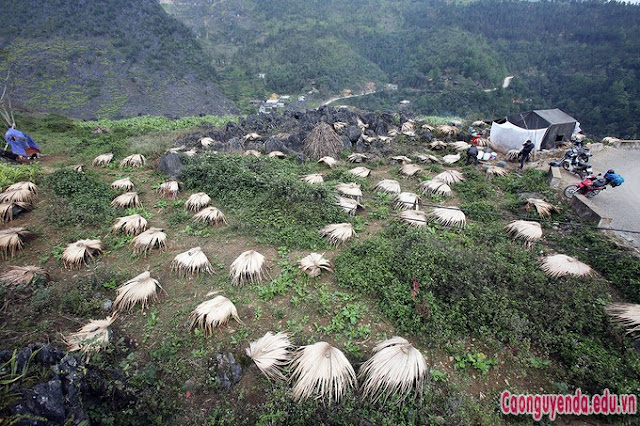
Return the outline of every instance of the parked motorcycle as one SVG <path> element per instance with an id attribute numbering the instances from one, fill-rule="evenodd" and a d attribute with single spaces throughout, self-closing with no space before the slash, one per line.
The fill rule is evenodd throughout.
<path id="1" fill-rule="evenodd" d="M 576 161 L 581 161 L 587 163 L 592 155 L 589 148 L 585 147 L 581 144 L 576 144 L 569 149 L 565 154 L 563 161 L 568 158 L 576 158 Z"/>
<path id="2" fill-rule="evenodd" d="M 592 174 L 585 177 L 581 182 L 577 182 L 566 187 L 563 192 L 565 197 L 572 198 L 577 193 L 583 195 L 588 198 L 592 198 L 598 194 L 610 184 L 610 181 L 600 175 L 594 175 Z"/>
<path id="3" fill-rule="evenodd" d="M 580 161 L 576 157 L 572 159 L 568 158 L 563 159 L 562 164 L 563 169 L 576 174 L 584 179 L 586 177 L 593 174 L 593 172 L 591 164 Z"/>

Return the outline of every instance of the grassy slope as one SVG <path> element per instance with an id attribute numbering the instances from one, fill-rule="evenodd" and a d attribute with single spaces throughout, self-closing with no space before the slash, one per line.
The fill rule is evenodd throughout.
<path id="1" fill-rule="evenodd" d="M 537 253 L 566 247 L 595 248 L 607 240 L 593 234 L 588 242 L 579 234 L 544 226 L 547 241 L 528 250 L 504 237 L 501 228 L 506 222 L 493 216 L 470 215 L 467 231 L 448 230 L 433 224 L 420 231 L 394 223 L 389 197 L 373 196 L 372 185 L 381 178 L 398 178 L 404 190 L 418 191 L 419 179 L 398 177 L 396 168 L 377 162 L 369 164 L 374 174 L 363 181 L 365 211 L 350 219 L 335 211 L 328 196 L 329 183 L 310 193 L 297 181 L 300 173 L 323 171 L 328 182 L 345 180 L 347 164 L 329 173 L 318 164 L 298 165 L 295 161 L 216 156 L 188 168 L 185 191 L 175 201 L 160 199 L 154 190 L 164 178 L 149 169 L 90 168 L 82 178 L 64 169 L 51 174 L 60 164 L 87 163 L 98 153 L 114 150 L 117 159 L 131 153 L 132 140 L 153 160 L 162 149 L 154 142 L 169 139 L 177 123 L 142 118 L 124 123 L 102 123 L 113 130 L 107 135 L 91 135 L 92 126 L 52 116 L 27 120 L 56 147 L 72 150 L 91 141 L 90 148 L 78 150 L 72 162 L 55 155 L 41 163 L 39 202 L 34 210 L 11 224 L 31 228 L 39 236 L 7 264 L 41 264 L 52 276 L 50 284 L 13 291 L 3 287 L 5 325 L 0 331 L 3 341 L 15 348 L 37 340 L 61 343 L 58 332 L 70 332 L 89 319 L 107 315 L 100 307 L 104 300 L 114 298 L 114 287 L 149 268 L 167 292 L 145 312 L 124 313 L 114 325 L 113 347 L 92 359 L 92 371 L 122 370 L 125 386 L 93 384 L 111 402 L 86 401 L 94 422 L 103 424 L 194 423 L 227 424 L 303 424 L 320 420 L 329 423 L 479 424 L 499 423 L 497 393 L 506 387 L 512 390 L 557 392 L 580 386 L 591 391 L 611 390 L 638 393 L 639 360 L 628 339 L 608 322 L 601 307 L 612 297 L 634 299 L 639 275 L 633 270 L 598 269 L 602 275 L 587 279 L 549 280 L 537 269 Z M 243 353 L 249 342 L 269 331 L 289 330 L 296 345 L 325 340 L 341 348 L 355 365 L 367 359 L 378 340 L 399 334 L 413 341 L 427 356 L 434 377 L 422 401 L 389 402 L 381 409 L 350 395 L 336 408 L 310 402 L 295 404 L 289 399 L 287 387 L 264 380 Z M 109 182 L 130 175 L 145 207 L 135 210 L 166 231 L 170 240 L 166 252 L 153 251 L 149 256 L 132 255 L 128 245 L 131 238 L 109 233 L 112 217 L 126 213 L 108 208 Z M 464 168 L 468 181 L 453 188 L 458 195 L 452 200 L 434 199 L 426 202 L 466 205 L 468 209 L 523 214 L 513 193 L 539 191 L 554 197 L 536 171 L 488 181 L 472 168 Z M 213 290 L 219 290 L 236 304 L 244 324 L 231 323 L 210 337 L 188 330 L 187 314 Z M 233 287 L 227 275 L 228 267 L 240 252 L 254 248 L 268 258 L 270 278 L 258 285 Z M 212 228 L 193 225 L 183 207 L 189 192 L 205 189 L 227 216 L 230 225 Z M 103 238 L 107 251 L 94 263 L 78 271 L 66 271 L 58 259 L 65 244 L 88 237 Z M 202 246 L 217 274 L 190 279 L 177 277 L 167 266 L 175 255 L 195 246 Z M 212 359 L 220 352 L 232 352 L 247 371 L 241 382 L 230 390 L 220 390 L 212 372 Z M 359 233 L 357 240 L 337 250 L 327 246 L 313 234 L 330 219 L 353 221 Z M 294 263 L 312 248 L 324 252 L 334 263 L 336 273 L 312 280 L 299 274 Z M 637 266 L 637 260 L 617 248 L 610 248 L 626 263 Z M 96 193 L 89 197 L 74 189 L 78 184 Z M 417 298 L 410 296 L 415 276 L 419 287 Z M 432 176 L 442 168 L 433 165 L 425 174 Z M 572 215 L 563 205 L 560 220 Z M 292 209 L 294 202 L 308 209 Z"/>

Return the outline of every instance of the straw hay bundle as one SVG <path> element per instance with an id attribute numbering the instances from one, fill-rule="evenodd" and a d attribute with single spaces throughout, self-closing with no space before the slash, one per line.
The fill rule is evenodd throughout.
<path id="1" fill-rule="evenodd" d="M 359 184 L 355 183 L 337 183 L 336 188 L 339 194 L 359 200 L 362 196 L 362 192 Z"/>
<path id="2" fill-rule="evenodd" d="M 96 157 L 94 159 L 92 164 L 95 166 L 103 166 L 111 162 L 113 158 L 113 153 L 106 153 L 108 154 L 103 154 Z"/>
<path id="3" fill-rule="evenodd" d="M 330 156 L 325 156 L 316 161 L 319 163 L 323 163 L 332 169 L 336 167 L 337 163 L 337 160 L 334 158 Z"/>
<path id="4" fill-rule="evenodd" d="M 413 209 L 418 210 L 420 201 L 420 199 L 418 195 L 414 193 L 410 192 L 402 192 L 394 198 L 394 207 L 401 210 L 408 210 Z"/>
<path id="5" fill-rule="evenodd" d="M 519 158 L 520 154 L 520 150 L 515 149 L 513 150 L 509 150 L 506 155 L 507 159 L 510 161 L 517 161 Z"/>
<path id="6" fill-rule="evenodd" d="M 438 180 L 444 182 L 449 185 L 450 185 L 466 180 L 463 174 L 455 170 L 447 170 L 439 174 L 434 177 L 433 180 Z"/>
<path id="7" fill-rule="evenodd" d="M 0 223 L 7 223 L 12 221 L 15 215 L 17 215 L 24 211 L 28 211 L 32 209 L 32 205 L 28 203 L 18 202 L 12 202 L 8 203 L 4 203 L 0 204 Z"/>
<path id="8" fill-rule="evenodd" d="M 447 164 L 453 164 L 460 160 L 461 156 L 460 154 L 455 154 L 453 155 L 446 155 L 442 157 L 442 161 Z"/>
<path id="9" fill-rule="evenodd" d="M 67 245 L 62 255 L 62 260 L 66 268 L 72 269 L 76 267 L 78 268 L 89 263 L 87 262 L 96 256 L 102 254 L 102 244 L 100 240 L 94 239 L 83 239 Z"/>
<path id="10" fill-rule="evenodd" d="M 10 266 L 0 277 L 0 282 L 4 282 L 10 286 L 22 285 L 26 285 L 31 283 L 35 277 L 39 276 L 49 280 L 49 275 L 43 268 L 32 265 L 28 265 L 26 266 Z"/>
<path id="11" fill-rule="evenodd" d="M 227 223 L 225 215 L 221 212 L 218 208 L 209 206 L 211 207 L 206 207 L 194 215 L 192 219 L 196 222 L 200 222 L 214 225 L 219 224 L 225 224 Z"/>
<path id="12" fill-rule="evenodd" d="M 70 352 L 77 351 L 81 351 L 84 355 L 86 360 L 88 361 L 92 353 L 96 353 L 108 346 L 111 335 L 110 325 L 116 320 L 116 315 L 107 317 L 103 320 L 92 320 L 77 331 L 67 336 L 63 336 L 63 340 Z"/>
<path id="13" fill-rule="evenodd" d="M 405 176 L 406 176 L 410 177 L 423 172 L 423 170 L 420 166 L 412 164 L 406 164 L 400 168 L 399 173 Z"/>
<path id="14" fill-rule="evenodd" d="M 211 199 L 204 191 L 199 193 L 195 193 L 190 196 L 187 201 L 185 205 L 186 209 L 192 212 L 196 212 L 209 205 Z"/>
<path id="15" fill-rule="evenodd" d="M 438 140 L 435 140 L 429 144 L 429 146 L 432 150 L 436 150 L 445 149 L 448 145 L 448 144 L 442 141 Z"/>
<path id="16" fill-rule="evenodd" d="M 457 141 L 459 142 L 453 142 L 449 144 L 448 145 L 458 151 L 464 151 L 468 150 L 471 145 L 466 142 L 462 141 Z"/>
<path id="17" fill-rule="evenodd" d="M 301 347 L 296 353 L 292 365 L 293 370 L 291 380 L 295 381 L 293 389 L 293 399 L 298 401 L 310 398 L 326 400 L 330 403 L 339 401 L 346 391 L 355 387 L 356 383 L 356 377 L 354 369 L 341 351 L 325 342 L 319 342 L 311 345 Z"/>
<path id="18" fill-rule="evenodd" d="M 368 177 L 371 172 L 371 170 L 365 167 L 355 167 L 355 168 L 348 170 L 348 172 L 358 177 L 362 177 L 363 178 Z"/>
<path id="19" fill-rule="evenodd" d="M 611 316 L 613 320 L 619 323 L 626 328 L 628 334 L 640 332 L 640 304 L 620 303 L 612 303 L 605 308 L 606 312 Z M 640 338 L 640 334 L 635 336 L 636 339 Z"/>
<path id="20" fill-rule="evenodd" d="M 347 161 L 353 163 L 360 163 L 364 162 L 370 158 L 366 155 L 361 153 L 352 153 L 347 157 Z"/>
<path id="21" fill-rule="evenodd" d="M 157 290 L 162 288 L 158 281 L 152 278 L 149 271 L 145 272 L 124 283 L 116 290 L 117 294 L 113 307 L 115 311 L 130 311 L 136 304 L 140 303 L 143 311 L 148 305 L 149 299 L 157 299 Z"/>
<path id="22" fill-rule="evenodd" d="M 395 394 L 399 396 L 399 402 L 405 399 L 414 388 L 421 393 L 428 375 L 428 368 L 424 356 L 406 340 L 397 336 L 379 343 L 373 350 L 374 355 L 361 366 L 358 376 L 364 379 L 361 387 L 363 398 L 370 398 L 374 404 L 383 396 L 388 397 Z"/>
<path id="23" fill-rule="evenodd" d="M 249 250 L 240 254 L 230 266 L 230 276 L 234 285 L 242 285 L 246 283 L 258 283 L 262 281 L 265 258 L 263 255 L 254 250 Z"/>
<path id="24" fill-rule="evenodd" d="M 26 190 L 30 192 L 35 195 L 39 192 L 38 191 L 37 185 L 32 182 L 28 181 L 22 181 L 13 184 L 6 188 L 4 192 L 10 192 L 20 190 Z"/>
<path id="25" fill-rule="evenodd" d="M 175 200 L 179 191 L 179 185 L 177 181 L 172 180 L 170 181 L 164 182 L 159 186 L 158 190 L 158 194 L 161 196 L 167 197 Z"/>
<path id="26" fill-rule="evenodd" d="M 280 151 L 273 151 L 268 154 L 269 159 L 270 158 L 275 158 L 282 159 L 286 158 L 286 154 Z"/>
<path id="27" fill-rule="evenodd" d="M 146 158 L 141 154 L 134 154 L 124 158 L 120 163 L 120 167 L 129 167 L 136 168 L 143 167 L 146 163 Z"/>
<path id="28" fill-rule="evenodd" d="M 336 246 L 346 242 L 355 236 L 356 234 L 351 224 L 349 223 L 342 223 L 338 224 L 331 224 L 326 226 L 319 231 L 320 237 L 326 237 L 330 244 L 336 245 Z"/>
<path id="29" fill-rule="evenodd" d="M 542 238 L 542 230 L 541 225 L 537 222 L 528 221 L 520 220 L 514 220 L 504 227 L 508 234 L 514 238 L 522 239 L 529 243 L 533 242 Z"/>
<path id="30" fill-rule="evenodd" d="M 440 159 L 433 155 L 427 154 L 417 154 L 416 156 L 418 160 L 422 163 L 435 163 L 439 164 L 443 162 Z"/>
<path id="31" fill-rule="evenodd" d="M 316 277 L 320 275 L 323 269 L 324 270 L 329 272 L 333 272 L 331 268 L 330 262 L 325 258 L 323 254 L 316 253 L 314 252 L 303 258 L 298 262 L 299 267 L 304 273 L 310 277 Z"/>
<path id="32" fill-rule="evenodd" d="M 431 180 L 422 182 L 420 185 L 420 189 L 422 190 L 424 194 L 434 194 L 448 197 L 453 194 L 451 189 L 449 185 L 442 181 L 438 179 L 433 179 Z"/>
<path id="33" fill-rule="evenodd" d="M 335 131 L 332 126 L 324 122 L 319 122 L 303 141 L 303 146 L 302 150 L 304 155 L 312 159 L 319 159 L 326 156 L 334 157 L 338 157 L 342 149 L 343 144 L 341 138 Z"/>
<path id="34" fill-rule="evenodd" d="M 25 241 L 34 235 L 31 232 L 22 227 L 14 227 L 0 230 L 0 249 L 2 252 L 3 258 L 13 257 L 17 252 L 22 250 Z"/>
<path id="35" fill-rule="evenodd" d="M 559 212 L 558 208 L 552 204 L 541 199 L 531 198 L 527 198 L 525 202 L 525 208 L 528 213 L 532 208 L 535 208 L 538 214 L 541 218 L 545 218 L 550 217 L 552 212 Z"/>
<path id="36" fill-rule="evenodd" d="M 203 148 L 207 148 L 216 142 L 214 140 L 210 137 L 204 137 L 199 140 L 199 142 Z"/>
<path id="37" fill-rule="evenodd" d="M 411 159 L 407 157 L 402 155 L 397 155 L 399 156 L 393 156 L 389 158 L 390 162 L 393 163 L 398 164 L 402 164 L 404 165 L 412 163 L 412 161 Z"/>
<path id="38" fill-rule="evenodd" d="M 137 192 L 127 192 L 118 196 L 111 202 L 111 206 L 119 208 L 126 208 L 141 207 L 143 203 L 141 203 Z"/>
<path id="39" fill-rule="evenodd" d="M 237 312 L 235 305 L 227 298 L 223 296 L 217 296 L 212 299 L 204 302 L 197 306 L 195 310 L 190 314 L 191 330 L 197 327 L 207 333 L 212 334 L 214 329 L 222 325 L 227 324 L 230 318 L 235 319 L 238 323 L 242 324 Z"/>
<path id="40" fill-rule="evenodd" d="M 117 218 L 113 226 L 112 225 L 112 230 L 117 231 L 121 230 L 124 234 L 129 235 L 137 235 L 147 229 L 147 220 L 139 214 L 135 214 L 131 215 Z"/>
<path id="41" fill-rule="evenodd" d="M 466 227 L 466 219 L 465 215 L 459 208 L 455 207 L 435 208 L 428 216 L 430 218 L 435 220 L 441 224 L 447 226 L 457 226 L 461 228 Z"/>
<path id="42" fill-rule="evenodd" d="M 424 211 L 418 210 L 407 210 L 400 212 L 397 216 L 401 221 L 417 227 L 421 227 L 426 225 L 428 221 L 427 215 Z"/>
<path id="43" fill-rule="evenodd" d="M 282 368 L 288 364 L 292 358 L 292 354 L 290 350 L 293 346 L 287 334 L 282 332 L 275 334 L 271 332 L 267 332 L 262 338 L 250 343 L 249 348 L 246 349 L 246 353 L 254 362 L 260 371 L 268 377 L 272 379 L 286 380 L 282 372 Z"/>
<path id="44" fill-rule="evenodd" d="M 213 275 L 213 268 L 206 256 L 202 251 L 201 247 L 196 247 L 177 255 L 171 263 L 171 271 L 175 270 L 181 275 L 196 275 L 201 272 L 206 272 Z"/>
<path id="45" fill-rule="evenodd" d="M 253 132 L 254 133 L 249 133 L 243 137 L 243 139 L 245 142 L 250 141 L 258 141 L 262 139 L 262 137 L 260 134 Z"/>
<path id="46" fill-rule="evenodd" d="M 138 235 L 132 240 L 130 244 L 134 251 L 138 253 L 146 253 L 153 248 L 164 249 L 166 248 L 167 235 L 162 230 L 164 229 L 152 227 Z"/>
<path id="47" fill-rule="evenodd" d="M 590 275 L 593 271 L 590 266 L 572 257 L 561 254 L 547 256 L 542 261 L 542 268 L 546 274 L 552 277 L 562 277 L 567 275 L 582 276 Z"/>
<path id="48" fill-rule="evenodd" d="M 18 188 L 13 190 L 8 189 L 0 194 L 0 203 L 6 204 L 15 203 L 21 203 L 26 204 L 31 206 L 35 203 L 36 197 L 35 193 L 34 193 L 27 188 Z"/>
<path id="49" fill-rule="evenodd" d="M 494 166 L 490 166 L 486 169 L 486 173 L 489 175 L 498 176 L 505 176 L 509 173 L 508 172 L 507 170 L 501 167 Z"/>
<path id="50" fill-rule="evenodd" d="M 309 184 L 321 184 L 324 182 L 323 177 L 321 174 L 310 174 L 302 176 L 301 180 Z"/>
<path id="51" fill-rule="evenodd" d="M 354 199 L 342 197 L 337 197 L 336 205 L 337 205 L 345 212 L 352 216 L 355 215 L 358 208 L 363 208 L 363 206 Z"/>
<path id="52" fill-rule="evenodd" d="M 115 181 L 111 184 L 111 188 L 115 190 L 119 190 L 130 191 L 134 189 L 134 185 L 130 178 L 124 178 Z"/>
<path id="53" fill-rule="evenodd" d="M 398 194 L 401 192 L 400 184 L 397 180 L 384 179 L 379 182 L 375 185 L 374 190 L 379 193 Z"/>

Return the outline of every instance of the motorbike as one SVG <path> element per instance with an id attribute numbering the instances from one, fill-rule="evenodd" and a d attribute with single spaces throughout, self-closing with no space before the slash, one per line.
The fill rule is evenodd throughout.
<path id="1" fill-rule="evenodd" d="M 593 172 L 591 164 L 583 162 L 577 159 L 577 157 L 569 158 L 565 158 L 562 162 L 562 168 L 572 173 L 577 174 L 580 178 L 584 178 L 594 173 Z"/>
<path id="2" fill-rule="evenodd" d="M 610 184 L 610 181 L 598 174 L 597 176 L 592 174 L 585 177 L 581 182 L 577 182 L 566 187 L 563 192 L 565 197 L 572 198 L 576 193 L 583 195 L 588 198 L 592 198 L 598 194 Z"/>
<path id="3" fill-rule="evenodd" d="M 577 158 L 577 161 L 581 161 L 587 163 L 592 155 L 589 148 L 585 147 L 581 144 L 576 144 L 569 149 L 565 154 L 563 161 L 568 158 Z"/>

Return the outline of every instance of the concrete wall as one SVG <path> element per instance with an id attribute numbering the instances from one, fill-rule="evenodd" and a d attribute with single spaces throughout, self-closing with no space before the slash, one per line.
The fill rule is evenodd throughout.
<path id="1" fill-rule="evenodd" d="M 635 150 L 640 149 L 640 140 L 618 140 L 613 142 L 613 146 L 616 148 L 621 149 L 631 149 Z"/>
<path id="2" fill-rule="evenodd" d="M 612 221 L 612 218 L 608 217 L 600 208 L 596 206 L 588 199 L 584 196 L 576 193 L 571 200 L 571 206 L 581 219 L 593 222 L 599 227 L 609 227 Z"/>

